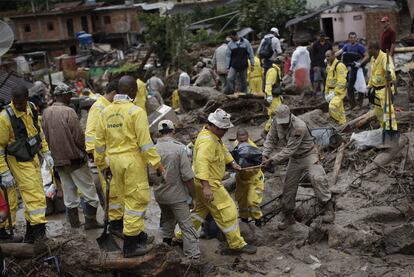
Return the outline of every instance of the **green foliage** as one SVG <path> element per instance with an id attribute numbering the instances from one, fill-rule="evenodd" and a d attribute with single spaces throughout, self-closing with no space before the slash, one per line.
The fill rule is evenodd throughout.
<path id="1" fill-rule="evenodd" d="M 119 74 L 135 72 L 138 70 L 139 65 L 134 63 L 125 63 L 124 65 L 111 71 L 111 72 L 115 74 Z"/>

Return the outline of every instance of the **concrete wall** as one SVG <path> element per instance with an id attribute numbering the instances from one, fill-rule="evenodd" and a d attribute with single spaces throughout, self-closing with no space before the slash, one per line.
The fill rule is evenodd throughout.
<path id="1" fill-rule="evenodd" d="M 344 41 L 348 39 L 349 32 L 356 32 L 359 38 L 365 38 L 366 36 L 365 14 L 362 12 L 350 12 L 346 13 L 325 13 L 321 14 L 321 28 L 322 26 L 322 18 L 332 18 L 333 22 L 333 28 L 334 34 L 333 41 Z"/>

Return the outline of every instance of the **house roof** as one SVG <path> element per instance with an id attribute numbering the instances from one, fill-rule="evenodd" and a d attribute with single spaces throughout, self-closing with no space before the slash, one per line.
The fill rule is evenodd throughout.
<path id="1" fill-rule="evenodd" d="M 11 92 L 12 88 L 16 86 L 18 84 L 22 85 L 29 89 L 34 85 L 31 82 L 27 81 L 22 78 L 16 73 L 12 71 L 10 72 L 0 71 L 0 102 L 9 103 L 11 100 Z"/>
<path id="2" fill-rule="evenodd" d="M 359 6 L 365 8 L 375 8 L 396 9 L 397 7 L 395 0 L 343 0 L 339 2 L 325 7 L 318 10 L 302 16 L 294 18 L 288 21 L 285 25 L 286 29 L 287 28 L 314 17 L 326 11 L 334 8 L 340 6 L 348 5 L 352 5 Z"/>
<path id="3" fill-rule="evenodd" d="M 105 6 L 94 9 L 96 11 L 109 11 L 114 10 L 133 9 L 137 9 L 139 8 L 145 11 L 149 11 L 153 10 L 162 9 L 170 10 L 174 7 L 174 3 L 172 2 L 168 2 L 162 3 L 164 2 L 160 2 L 158 3 L 139 3 L 131 5 L 127 5 L 123 4 L 117 5 Z"/>
<path id="4" fill-rule="evenodd" d="M 77 7 L 83 4 L 83 2 L 81 1 L 75 1 L 77 2 L 72 2 L 56 3 L 54 6 L 53 10 L 56 10 L 69 9 Z"/>

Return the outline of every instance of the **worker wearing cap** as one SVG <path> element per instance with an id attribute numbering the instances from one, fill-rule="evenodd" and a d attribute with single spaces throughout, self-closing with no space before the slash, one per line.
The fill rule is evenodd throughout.
<path id="1" fill-rule="evenodd" d="M 264 184 L 264 176 L 262 170 L 260 169 L 252 169 L 240 171 L 236 173 L 236 186 L 235 197 L 238 204 L 240 217 L 243 222 L 248 222 L 248 218 L 254 218 L 256 226 L 260 227 L 262 223 L 261 219 L 263 215 L 260 206 L 263 200 Z M 239 129 L 237 132 L 237 137 L 234 145 L 237 147 L 244 144 L 248 144 L 253 147 L 257 148 L 257 146 L 249 137 L 247 130 L 243 129 Z"/>
<path id="2" fill-rule="evenodd" d="M 124 237 L 123 254 L 125 258 L 143 255 L 150 250 L 145 244 L 146 240 L 144 232 L 144 214 L 150 200 L 150 192 L 147 173 L 147 167 L 148 163 L 162 175 L 164 170 L 160 162 L 160 158 L 150 137 L 147 115 L 142 108 L 135 106 L 132 102 L 137 92 L 136 80 L 130 76 L 124 76 L 119 81 L 117 94 L 114 96 L 114 100 L 102 113 L 96 129 L 96 136 L 94 152 L 95 163 L 100 171 L 111 171 L 115 186 L 119 191 L 123 191 L 124 210 L 123 219 L 123 231 Z"/>
<path id="3" fill-rule="evenodd" d="M 271 68 L 276 60 L 277 56 L 283 54 L 280 41 L 278 37 L 279 37 L 279 32 L 278 28 L 274 27 L 272 27 L 269 34 L 265 35 L 263 39 L 262 39 L 258 48 L 257 53 L 259 53 L 259 57 L 262 48 L 266 40 L 270 40 L 271 42 L 272 47 L 273 51 L 273 55 L 271 57 L 267 59 L 263 59 L 264 76 L 266 76 L 266 74 L 267 70 Z"/>
<path id="4" fill-rule="evenodd" d="M 278 106 L 282 104 L 281 93 L 282 93 L 281 88 L 282 74 L 281 70 L 279 66 L 284 58 L 278 57 L 274 63 L 273 61 L 272 67 L 267 70 L 266 77 L 266 84 L 265 88 L 266 100 L 270 105 L 267 109 L 268 109 L 268 113 L 269 117 L 268 121 L 266 122 L 264 132 L 267 133 L 270 129 L 275 111 Z"/>
<path id="5" fill-rule="evenodd" d="M 384 16 L 381 20 L 381 22 L 383 26 L 383 31 L 381 35 L 380 42 L 381 51 L 385 53 L 388 51 L 388 52 L 391 57 L 394 56 L 394 53 L 396 45 L 396 41 L 397 35 L 395 31 L 391 26 L 390 22 L 390 18 L 388 16 Z"/>
<path id="6" fill-rule="evenodd" d="M 68 217 L 72 228 L 79 228 L 81 224 L 79 220 L 78 209 L 80 205 L 80 199 L 78 190 L 82 193 L 85 203 L 84 208 L 85 224 L 84 226 L 85 230 L 103 228 L 102 224 L 98 223 L 96 219 L 97 209 L 99 205 L 99 200 L 93 178 L 87 163 L 87 157 L 85 149 L 85 136 L 76 113 L 70 106 L 71 99 L 75 94 L 75 90 L 65 85 L 60 85 L 55 88 L 54 92 L 55 102 L 50 107 L 46 108 L 43 114 L 43 122 L 42 126 L 54 160 L 56 170 L 59 174 L 62 185 L 64 202 L 68 212 Z"/>
<path id="7" fill-rule="evenodd" d="M 258 58 L 257 54 L 254 58 L 255 60 L 253 68 L 250 64 L 250 60 L 249 62 L 248 73 L 247 72 L 249 87 L 249 93 L 256 95 L 263 95 L 263 76 L 264 72 L 260 62 L 259 56 Z"/>
<path id="8" fill-rule="evenodd" d="M 145 111 L 146 111 L 146 105 L 148 94 L 147 88 L 145 83 L 142 80 L 138 79 L 136 80 L 138 89 L 137 92 L 137 94 L 135 98 L 133 103 L 137 106 L 141 108 Z"/>
<path id="9" fill-rule="evenodd" d="M 95 138 L 96 130 L 102 111 L 113 102 L 113 99 L 117 92 L 118 80 L 113 80 L 105 87 L 105 95 L 98 97 L 97 101 L 92 105 L 89 111 L 86 125 L 85 136 L 86 151 L 91 162 L 94 162 Z M 110 232 L 118 236 L 122 236 L 123 222 L 123 209 L 122 192 L 116 190 L 120 187 L 114 185 L 114 181 L 112 179 L 109 200 L 110 203 L 109 208 L 109 218 L 110 224 L 109 228 Z M 102 189 L 102 194 L 106 189 L 106 182 L 100 171 L 98 169 L 99 182 Z M 91 166 L 92 172 L 96 166 L 93 163 Z"/>
<path id="10" fill-rule="evenodd" d="M 293 215 L 295 207 L 295 200 L 300 180 L 304 174 L 309 173 L 310 180 L 316 196 L 322 208 L 325 208 L 325 214 L 321 217 L 322 221 L 329 223 L 334 221 L 334 206 L 329 189 L 328 181 L 324 169 L 320 163 L 317 149 L 315 146 L 314 139 L 304 121 L 290 113 L 289 107 L 282 104 L 277 108 L 273 122 L 264 144 L 263 157 L 263 166 L 267 166 L 271 163 L 278 165 L 289 159 L 288 166 L 284 183 L 282 199 L 282 208 L 283 222 L 277 227 L 282 230 L 295 223 Z M 279 142 L 283 142 L 286 146 L 276 154 L 271 155 L 276 148 Z"/>
<path id="11" fill-rule="evenodd" d="M 191 258 L 199 258 L 200 254 L 198 243 L 198 236 L 192 222 L 189 205 L 191 205 L 193 209 L 196 208 L 196 194 L 193 180 L 194 175 L 189 158 L 188 158 L 185 145 L 179 142 L 174 138 L 175 128 L 173 123 L 169 120 L 161 120 L 158 125 L 158 130 L 161 136 L 157 141 L 156 148 L 161 158 L 161 161 L 165 168 L 165 172 L 163 180 L 154 186 L 154 192 L 155 198 L 160 207 L 162 215 L 160 221 L 160 226 L 163 242 L 171 245 L 174 234 L 175 227 L 177 222 L 182 232 L 183 240 L 184 254 Z"/>
<path id="12" fill-rule="evenodd" d="M 54 163 L 38 119 L 38 115 L 37 111 L 32 103 L 28 102 L 29 93 L 27 88 L 17 84 L 11 91 L 11 97 L 12 103 L 4 107 L 4 109 L 0 114 L 0 164 L 1 186 L 8 190 L 9 201 L 12 220 L 14 225 L 16 220 L 17 200 L 15 185 L 19 188 L 25 210 L 24 215 L 26 222 L 26 227 L 25 242 L 29 242 L 33 243 L 36 240 L 41 240 L 45 237 L 46 227 L 46 201 L 42 182 L 41 171 L 38 152 L 40 153 L 46 163 L 49 170 L 53 169 Z M 0 223 L 0 238 L 5 239 L 14 239 L 5 232 L 6 223 Z"/>
<path id="13" fill-rule="evenodd" d="M 328 50 L 325 55 L 328 64 L 327 71 L 327 76 L 325 90 L 325 98 L 329 105 L 329 114 L 337 123 L 342 125 L 346 123 L 346 118 L 343 100 L 346 97 L 347 79 L 348 70 L 344 64 L 338 60 L 336 58 L 332 50 Z"/>
<path id="14" fill-rule="evenodd" d="M 195 175 L 196 197 L 196 208 L 193 212 L 192 217 L 195 228 L 198 230 L 210 211 L 215 221 L 226 237 L 229 248 L 235 251 L 252 254 L 256 252 L 256 247 L 246 243 L 241 236 L 238 221 L 238 215 L 236 205 L 221 182 L 224 176 L 227 164 L 232 166 L 233 169 L 240 170 L 240 166 L 236 163 L 228 150 L 224 144 L 222 138 L 229 128 L 234 127 L 230 120 L 230 115 L 221 109 L 217 109 L 214 113 L 209 114 L 208 119 L 208 123 L 199 134 L 195 143 L 194 150 L 193 167 Z"/>
<path id="15" fill-rule="evenodd" d="M 386 86 L 388 81 L 392 95 L 394 92 L 394 87 L 393 83 L 396 79 L 396 76 L 392 59 L 389 55 L 387 62 L 387 54 L 382 51 L 378 43 L 375 42 L 370 44 L 368 50 L 371 57 L 371 75 L 367 87 L 373 94 L 372 101 L 374 105 L 374 110 L 377 118 L 382 127 L 388 130 L 397 131 L 398 126 L 397 125 L 396 117 L 392 98 L 387 97 L 387 91 Z"/>

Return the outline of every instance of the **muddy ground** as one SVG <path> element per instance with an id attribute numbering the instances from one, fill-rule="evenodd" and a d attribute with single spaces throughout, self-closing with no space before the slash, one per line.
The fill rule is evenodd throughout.
<path id="1" fill-rule="evenodd" d="M 337 183 L 331 187 L 336 199 L 336 218 L 334 224 L 326 225 L 320 224 L 317 215 L 319 208 L 309 184 L 305 179 L 298 192 L 296 217 L 299 222 L 285 231 L 279 231 L 276 226 L 279 220 L 278 215 L 260 229 L 252 224 L 240 223 L 242 233 L 246 240 L 259 246 L 257 255 L 221 255 L 223 244 L 216 239 L 210 240 L 201 239 L 202 260 L 209 263 L 202 265 L 191 265 L 182 258 L 181 250 L 177 247 L 170 249 L 165 246 L 157 246 L 153 252 L 162 251 L 173 255 L 177 260 L 172 261 L 170 267 L 158 272 L 158 276 L 344 276 L 414 276 L 414 211 L 411 207 L 414 199 L 414 133 L 410 132 L 412 127 L 408 124 L 400 128 L 410 139 L 409 148 L 405 147 L 391 164 L 365 175 L 360 175 L 381 150 L 373 149 L 361 151 L 353 149 L 351 144 L 346 150 Z M 59 276 L 54 265 L 47 265 L 42 261 L 45 257 L 58 256 L 63 276 L 150 276 L 156 271 L 148 271 L 144 274 L 136 275 L 132 269 L 127 273 L 105 271 L 99 262 L 115 256 L 119 257 L 121 253 L 113 253 L 109 255 L 99 251 L 95 240 L 102 230 L 88 231 L 71 229 L 63 214 L 49 217 L 48 235 L 51 239 L 53 247 L 45 254 L 32 260 L 9 259 L 10 276 Z M 265 202 L 277 196 L 281 192 L 286 165 L 277 166 L 275 174 L 266 173 Z M 160 212 L 156 202 L 152 200 L 146 214 L 147 232 L 155 235 L 157 245 L 161 242 L 158 228 Z M 318 111 L 303 116 L 311 127 L 336 127 L 327 114 Z M 260 146 L 263 142 L 260 135 L 264 124 L 265 116 L 258 120 L 238 125 L 248 129 L 251 137 Z M 332 184 L 332 171 L 337 149 L 329 149 L 321 152 L 321 158 Z M 369 107 L 366 102 L 364 108 L 347 112 L 348 121 L 368 111 Z M 233 128 L 226 135 L 224 140 L 231 149 L 237 128 Z M 298 96 L 288 96 L 284 101 L 293 106 L 300 106 Z M 188 139 L 185 133 L 186 128 L 202 126 L 193 122 L 184 126 L 179 137 L 183 139 Z M 265 213 L 278 209 L 280 203 L 276 201 L 264 208 Z M 23 234 L 23 222 L 20 209 L 17 227 L 18 233 Z M 308 99 L 306 103 L 317 104 L 323 101 L 320 95 L 317 99 Z M 364 130 L 378 128 L 377 122 L 371 122 Z M 348 142 L 350 134 L 346 134 L 342 137 Z M 164 266 L 157 263 L 152 269 Z M 98 213 L 102 217 L 102 209 Z"/>

